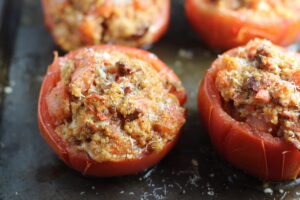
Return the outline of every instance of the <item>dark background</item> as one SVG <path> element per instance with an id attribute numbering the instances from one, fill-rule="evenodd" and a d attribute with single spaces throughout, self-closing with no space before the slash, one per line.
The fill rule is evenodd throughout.
<path id="1" fill-rule="evenodd" d="M 0 100 L 1 104 L 0 141 L 0 200 L 19 199 L 53 199 L 57 200 L 66 199 L 76 200 L 81 199 L 139 199 L 143 200 L 152 199 L 284 199 L 300 198 L 300 192 L 297 180 L 291 182 L 271 183 L 262 182 L 245 174 L 239 170 L 233 167 L 217 155 L 212 148 L 206 132 L 202 126 L 198 116 L 196 104 L 197 89 L 200 81 L 209 65 L 216 58 L 217 53 L 211 51 L 203 45 L 188 24 L 184 15 L 183 0 L 172 0 L 172 18 L 170 27 L 167 34 L 157 43 L 148 49 L 156 54 L 178 74 L 189 94 L 187 122 L 183 129 L 180 141 L 167 157 L 154 167 L 136 175 L 113 178 L 98 178 L 86 177 L 70 169 L 52 152 L 39 134 L 37 122 L 37 103 L 40 86 L 47 67 L 53 59 L 53 51 L 58 49 L 44 26 L 41 6 L 39 0 L 0 0 L 0 87 L 1 91 Z M 64 54 L 60 50 L 60 55 Z"/>

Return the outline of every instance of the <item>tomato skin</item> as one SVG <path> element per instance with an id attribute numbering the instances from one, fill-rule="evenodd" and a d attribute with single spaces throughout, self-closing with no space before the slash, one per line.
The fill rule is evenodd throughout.
<path id="1" fill-rule="evenodd" d="M 273 180 L 271 181 L 294 179 L 300 175 L 300 153 L 296 147 L 284 141 L 284 139 L 274 137 L 270 134 L 254 131 L 248 124 L 237 121 L 227 114 L 222 107 L 221 97 L 215 85 L 216 76 L 221 66 L 221 59 L 216 59 L 209 70 L 206 73 L 199 88 L 198 95 L 198 108 L 200 116 L 209 133 L 211 141 L 216 150 L 232 164 L 254 176 L 264 180 Z M 233 49 L 224 54 L 232 54 L 238 49 Z"/>
<path id="2" fill-rule="evenodd" d="M 152 29 L 152 34 L 151 38 L 148 43 L 144 43 L 137 41 L 135 45 L 132 45 L 138 47 L 145 45 L 151 44 L 157 42 L 166 32 L 168 28 L 170 20 L 170 16 L 171 4 L 170 0 L 163 0 L 164 3 L 162 11 L 160 12 L 156 22 L 151 29 Z M 54 27 L 55 25 L 50 13 L 49 9 L 47 5 L 49 0 L 41 0 L 43 10 L 44 14 L 44 21 L 45 25 L 51 34 L 55 41 L 58 46 L 63 49 L 61 45 L 58 43 L 58 39 L 53 32 L 54 32 Z M 101 11 L 98 12 L 105 13 L 110 13 L 111 11 L 111 7 L 109 6 L 103 6 Z M 90 41 L 90 37 L 87 37 L 86 40 Z M 142 4 L 146 4 L 142 1 L 140 1 L 144 3 L 139 3 Z M 106 15 L 108 14 L 104 14 L 102 15 Z M 138 8 L 141 9 L 143 8 Z"/>
<path id="3" fill-rule="evenodd" d="M 78 150 L 68 143 L 62 140 L 55 132 L 55 120 L 51 118 L 47 107 L 46 98 L 47 93 L 53 88 L 60 79 L 59 61 L 63 58 L 58 58 L 56 53 L 55 58 L 52 64 L 48 67 L 48 71 L 43 82 L 40 93 L 38 104 L 38 121 L 41 134 L 52 149 L 68 166 L 84 174 L 103 177 L 107 177 L 131 174 L 143 170 L 152 166 L 161 160 L 170 150 L 176 143 L 180 135 L 180 130 L 178 130 L 174 139 L 165 145 L 165 146 L 161 151 L 145 154 L 136 159 L 130 159 L 118 162 L 97 162 L 91 159 L 86 152 Z M 124 53 L 131 57 L 142 59 L 152 64 L 155 69 L 164 77 L 168 77 L 174 80 L 179 80 L 172 70 L 168 67 L 154 55 L 142 50 L 127 47 L 104 45 L 100 45 L 91 47 L 89 48 L 98 49 L 116 50 Z M 185 102 L 187 94 L 185 93 L 178 97 L 182 106 Z M 71 58 L 76 55 L 79 50 L 73 51 L 66 55 L 67 57 Z M 184 118 L 186 116 L 180 116 Z"/>
<path id="4" fill-rule="evenodd" d="M 252 39 L 257 38 L 264 38 L 269 40 L 276 44 L 285 46 L 293 43 L 297 41 L 300 31 L 300 18 L 296 19 L 293 18 L 285 19 L 279 16 L 274 19 L 271 19 L 267 21 L 260 21 L 258 22 L 242 16 L 242 14 L 234 11 L 222 12 L 207 5 L 207 3 L 202 0 L 185 0 L 185 6 L 186 14 L 190 23 L 206 44 L 213 49 L 224 50 L 243 45 Z"/>

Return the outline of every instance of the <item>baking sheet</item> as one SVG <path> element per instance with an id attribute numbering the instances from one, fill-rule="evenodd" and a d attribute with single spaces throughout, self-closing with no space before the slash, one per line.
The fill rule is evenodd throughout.
<path id="1" fill-rule="evenodd" d="M 167 157 L 154 167 L 136 175 L 112 178 L 96 178 L 83 176 L 67 167 L 50 149 L 40 136 L 37 123 L 37 103 L 40 86 L 48 64 L 52 62 L 53 56 L 52 52 L 58 49 L 44 26 L 40 2 L 36 0 L 4 0 L 0 5 L 0 20 L 2 19 L 0 34 L 0 85 L 2 93 L 0 100 L 1 105 L 0 142 L 0 200 L 19 199 L 31 200 L 38 199 L 60 199 L 107 199 L 111 200 L 126 199 L 212 199 L 287 199 L 300 198 L 300 188 L 297 180 L 291 182 L 269 183 L 262 182 L 245 174 L 232 166 L 218 156 L 212 148 L 206 132 L 201 124 L 198 114 L 196 100 L 198 85 L 206 70 L 217 55 L 204 46 L 188 24 L 184 15 L 183 0 L 172 0 L 172 21 L 167 34 L 156 44 L 148 48 L 170 66 L 178 74 L 189 94 L 189 98 L 186 106 L 188 109 L 187 122 L 183 129 L 180 141 Z M 59 55 L 64 55 L 61 50 Z"/>

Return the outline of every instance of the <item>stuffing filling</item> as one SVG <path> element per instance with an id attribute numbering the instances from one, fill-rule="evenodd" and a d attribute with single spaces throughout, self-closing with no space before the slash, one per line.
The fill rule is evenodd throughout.
<path id="1" fill-rule="evenodd" d="M 158 20 L 159 14 L 162 12 L 165 0 L 80 0 L 45 0 L 46 9 L 54 25 L 53 29 L 52 31 L 59 45 L 66 50 L 71 50 L 84 45 L 90 45 L 104 43 L 113 43 L 134 46 L 150 43 L 153 35 L 157 28 L 155 24 Z"/>
<path id="2" fill-rule="evenodd" d="M 49 114 L 56 119 L 56 133 L 64 140 L 76 147 L 77 149 L 86 151 L 93 160 L 100 161 L 117 161 L 138 158 L 145 153 L 153 152 L 162 150 L 165 145 L 174 139 L 180 129 L 185 121 L 185 110 L 181 105 L 175 94 L 185 91 L 180 82 L 171 80 L 162 73 L 157 72 L 150 64 L 142 60 L 130 57 L 121 52 L 109 50 L 96 50 L 87 48 L 77 53 L 74 58 L 65 57 L 60 59 L 61 75 L 61 79 L 53 89 L 47 94 L 46 101 L 49 109 Z"/>
<path id="3" fill-rule="evenodd" d="M 270 133 L 274 136 L 283 138 L 287 141 L 293 144 L 300 150 L 300 123 L 299 119 L 300 103 L 300 56 L 295 53 L 286 51 L 268 41 L 256 39 L 248 43 L 245 47 L 241 47 L 232 55 L 226 54 L 220 57 L 222 68 L 217 74 L 215 83 L 217 88 L 220 93 L 223 100 L 225 110 L 234 118 L 239 121 L 248 123 L 254 131 Z"/>

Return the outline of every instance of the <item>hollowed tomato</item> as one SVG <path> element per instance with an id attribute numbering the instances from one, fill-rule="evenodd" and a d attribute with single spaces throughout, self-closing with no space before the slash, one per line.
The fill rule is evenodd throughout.
<path id="1" fill-rule="evenodd" d="M 49 30 L 57 44 L 63 49 L 67 51 L 73 50 L 85 46 L 101 44 L 112 44 L 137 47 L 154 43 L 165 33 L 169 24 L 170 14 L 170 0 L 162 0 L 155 3 L 151 0 L 135 0 L 131 2 L 115 1 L 109 0 L 92 2 L 84 0 L 72 2 L 65 0 L 41 0 L 44 13 L 44 18 L 45 24 Z M 154 6 L 158 6 L 157 12 L 149 12 Z M 143 20 L 145 14 L 148 20 Z"/>
<path id="2" fill-rule="evenodd" d="M 281 180 L 294 179 L 299 176 L 300 168 L 300 152 L 295 146 L 287 142 L 281 137 L 273 136 L 272 134 L 261 131 L 261 127 L 259 127 L 255 130 L 248 123 L 250 122 L 237 121 L 232 115 L 225 111 L 223 101 L 219 91 L 216 86 L 216 80 L 217 74 L 222 67 L 222 58 L 218 57 L 213 63 L 211 67 L 206 73 L 199 88 L 198 95 L 198 107 L 201 118 L 209 133 L 210 138 L 215 149 L 231 163 L 237 167 L 263 180 Z M 235 48 L 223 54 L 224 55 L 236 55 L 240 48 Z M 251 121 L 257 126 L 262 125 L 256 118 Z"/>
<path id="3" fill-rule="evenodd" d="M 223 1 L 201 0 L 186 0 L 185 4 L 186 14 L 191 24 L 207 45 L 214 49 L 219 49 L 224 50 L 246 44 L 250 40 L 256 38 L 264 38 L 269 40 L 278 45 L 288 45 L 293 43 L 297 40 L 300 30 L 300 16 L 299 14 L 300 2 L 291 0 L 280 1 L 259 1 L 255 0 L 249 1 Z"/>
<path id="4" fill-rule="evenodd" d="M 47 95 L 51 89 L 55 87 L 61 78 L 60 75 L 60 67 L 59 62 L 65 58 L 73 58 L 80 50 L 70 52 L 64 57 L 59 57 L 55 56 L 54 62 L 48 67 L 48 71 L 42 84 L 38 104 L 38 117 L 39 127 L 42 135 L 46 141 L 57 155 L 70 167 L 84 174 L 96 176 L 105 176 L 103 177 L 115 176 L 131 174 L 145 169 L 155 164 L 165 156 L 175 144 L 178 139 L 180 134 L 178 130 L 174 138 L 170 141 L 158 152 L 154 151 L 141 153 L 138 158 L 130 159 L 125 159 L 121 161 L 109 161 L 97 162 L 90 157 L 86 151 L 80 150 L 60 137 L 55 130 L 57 126 L 56 123 L 57 119 L 63 118 L 64 113 L 49 111 L 47 104 Z M 169 68 L 155 56 L 145 51 L 127 47 L 103 45 L 91 47 L 89 49 L 105 49 L 109 51 L 118 51 L 130 57 L 140 59 L 147 62 L 163 77 L 178 81 L 178 77 L 173 72 L 170 68 Z M 181 106 L 185 103 L 187 96 L 185 92 L 173 94 L 178 98 Z M 57 115 L 61 114 L 62 116 L 55 116 L 49 112 L 55 112 Z M 58 110 L 60 108 L 56 106 Z"/>

